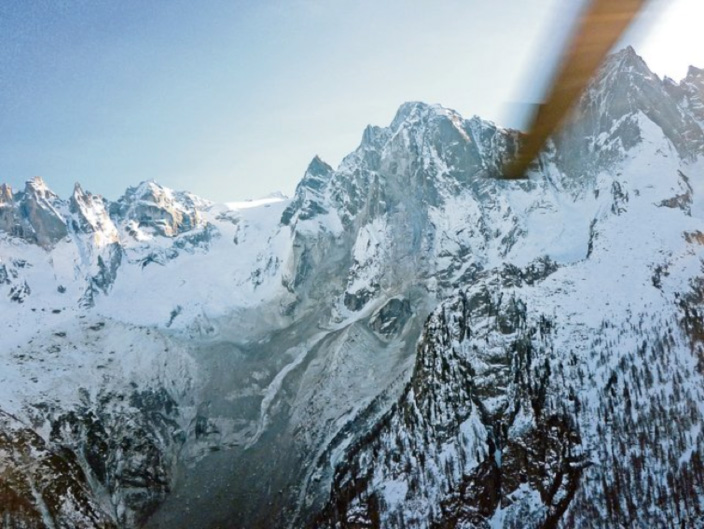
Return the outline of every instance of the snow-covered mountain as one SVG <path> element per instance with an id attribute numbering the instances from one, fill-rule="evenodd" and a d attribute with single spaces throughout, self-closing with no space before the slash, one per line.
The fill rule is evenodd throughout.
<path id="1" fill-rule="evenodd" d="M 529 189 L 510 186 L 500 192 L 512 212 L 506 216 L 522 235 L 503 259 L 492 261 L 432 312 L 421 337 L 412 378 L 390 410 L 361 438 L 354 443 L 336 473 L 331 498 L 314 525 L 318 527 L 703 527 L 704 469 L 702 465 L 704 396 L 703 275 L 704 271 L 702 123 L 697 104 L 703 85 L 694 68 L 680 85 L 657 79 L 631 48 L 611 57 L 582 99 L 572 122 L 540 159 Z M 526 263 L 528 245 L 550 244 L 550 237 L 571 230 L 568 240 L 542 248 L 582 248 L 573 255 Z M 561 196 L 561 205 L 547 198 Z"/>
<path id="2" fill-rule="evenodd" d="M 291 200 L 278 196 L 252 202 L 217 204 L 146 181 L 112 203 L 77 186 L 69 200 L 61 200 L 37 177 L 21 191 L 0 187 L 0 308 L 7 325 L 0 342 L 0 518 L 7 527 L 583 527 L 702 525 L 704 384 L 704 278 L 704 74 L 693 67 L 681 83 L 659 79 L 630 48 L 611 56 L 581 101 L 569 125 L 551 141 L 524 182 L 497 179 L 520 139 L 519 134 L 438 106 L 404 103 L 388 128 L 367 127 L 359 147 L 335 169 L 314 157 Z"/>

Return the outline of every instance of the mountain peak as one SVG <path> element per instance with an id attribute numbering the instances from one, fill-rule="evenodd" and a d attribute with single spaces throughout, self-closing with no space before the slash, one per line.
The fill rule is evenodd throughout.
<path id="1" fill-rule="evenodd" d="M 110 205 L 110 215 L 124 221 L 133 222 L 150 230 L 155 234 L 167 237 L 174 237 L 179 234 L 188 231 L 201 224 L 202 219 L 197 205 L 206 203 L 200 198 L 185 192 L 176 192 L 159 184 L 153 180 L 142 181 L 138 186 L 128 188 L 125 193 L 117 202 Z"/>
<path id="2" fill-rule="evenodd" d="M 635 50 L 631 45 L 629 45 L 607 56 L 606 61 L 613 60 L 634 60 L 642 60 Z"/>
<path id="3" fill-rule="evenodd" d="M 694 66 L 690 65 L 685 79 L 686 81 L 704 83 L 704 69 L 698 68 Z"/>
<path id="4" fill-rule="evenodd" d="M 396 116 L 402 116 L 404 117 L 414 112 L 423 112 L 428 110 L 432 107 L 430 104 L 420 101 L 408 101 L 401 104 L 397 112 Z"/>
<path id="5" fill-rule="evenodd" d="M 40 186 L 46 186 L 45 182 L 41 176 L 35 176 L 31 178 L 26 182 L 27 185 Z"/>
<path id="6" fill-rule="evenodd" d="M 84 191 L 77 182 L 74 187 L 74 192 L 69 201 L 69 207 L 71 212 L 77 215 L 83 232 L 92 234 L 94 246 L 99 248 L 108 244 L 117 243 L 119 240 L 118 230 L 109 216 L 105 204 L 100 196 Z"/>
<path id="7" fill-rule="evenodd" d="M 612 72 L 633 73 L 643 75 L 644 77 L 656 79 L 657 77 L 649 68 L 643 58 L 636 53 L 632 46 L 627 47 L 609 56 L 606 60 L 602 69 L 607 75 Z"/>
<path id="8" fill-rule="evenodd" d="M 404 123 L 415 123 L 426 119 L 433 114 L 446 114 L 448 110 L 439 105 L 432 105 L 427 103 L 416 101 L 402 103 L 401 104 L 390 126 L 391 130 L 395 131 L 401 128 Z"/>
<path id="9" fill-rule="evenodd" d="M 334 173 L 333 168 L 316 155 L 309 164 L 303 177 L 297 186 L 294 198 L 289 206 L 284 210 L 281 220 L 282 224 L 288 225 L 294 222 L 294 217 L 304 221 L 328 210 L 320 204 L 324 201 L 324 191 Z"/>
<path id="10" fill-rule="evenodd" d="M 644 134 L 639 116 L 643 116 L 659 127 L 681 156 L 689 160 L 694 159 L 704 146 L 704 134 L 689 113 L 683 111 L 678 102 L 684 97 L 683 89 L 669 80 L 664 81 L 651 71 L 643 59 L 629 46 L 609 56 L 582 96 L 569 127 L 562 129 L 560 141 L 564 142 L 569 135 L 574 149 L 561 162 L 565 171 L 580 171 L 571 160 L 581 160 L 595 152 L 598 159 L 597 165 L 608 165 L 641 142 Z M 593 138 L 594 146 L 598 145 L 598 150 L 589 151 L 583 138 Z M 562 148 L 563 153 L 570 149 Z"/>
<path id="11" fill-rule="evenodd" d="M 3 183 L 4 184 L 0 184 L 0 205 L 7 204 L 12 204 L 13 198 L 13 194 L 11 186 L 7 184 Z"/>
<path id="12" fill-rule="evenodd" d="M 152 195 L 161 194 L 166 189 L 153 179 L 149 179 L 141 182 L 134 188 L 132 188 L 135 195 L 139 197 L 142 197 L 146 195 Z"/>
<path id="13" fill-rule="evenodd" d="M 59 198 L 56 194 L 51 191 L 41 176 L 36 176 L 28 180 L 25 184 L 25 193 L 28 195 L 33 195 L 45 198 L 48 197 L 55 198 Z"/>
<path id="14" fill-rule="evenodd" d="M 86 194 L 79 182 L 75 182 L 74 187 L 73 193 L 72 194 L 72 198 L 75 198 L 82 197 Z"/>
<path id="15" fill-rule="evenodd" d="M 325 162 L 316 154 L 309 164 L 306 171 L 306 175 L 317 176 L 325 176 L 330 174 L 334 170 L 331 166 Z"/>
<path id="16" fill-rule="evenodd" d="M 279 190 L 272 192 L 262 197 L 263 200 L 274 199 L 286 200 L 289 198 L 286 194 Z"/>
<path id="17" fill-rule="evenodd" d="M 48 249 L 68 234 L 65 222 L 60 211 L 63 204 L 57 195 L 52 192 L 41 177 L 37 176 L 26 182 L 24 194 L 20 202 L 19 209 L 22 215 L 31 228 L 27 233 L 30 240 L 34 240 L 43 248 Z"/>
<path id="18" fill-rule="evenodd" d="M 636 57 L 640 58 L 633 47 L 631 45 L 627 45 L 626 47 L 621 50 L 620 51 L 621 54 L 632 57 Z"/>

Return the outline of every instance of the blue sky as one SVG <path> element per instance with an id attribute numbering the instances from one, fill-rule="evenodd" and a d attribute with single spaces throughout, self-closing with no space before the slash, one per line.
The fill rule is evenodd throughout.
<path id="1" fill-rule="evenodd" d="M 291 193 L 314 154 L 335 165 L 358 144 L 365 124 L 388 125 L 400 103 L 417 99 L 454 108 L 467 117 L 476 114 L 503 125 L 516 126 L 513 103 L 535 101 L 554 60 L 556 49 L 582 0 L 384 0 L 264 0 L 256 1 L 214 0 L 2 0 L 0 10 L 0 179 L 18 189 L 31 176 L 40 175 L 62 196 L 68 196 L 75 181 L 114 200 L 129 186 L 148 178 L 219 201 L 257 197 L 276 190 Z M 690 63 L 704 66 L 704 40 L 695 24 L 704 17 L 700 0 L 651 0 L 650 14 L 626 38 L 657 72 L 681 79 Z"/>

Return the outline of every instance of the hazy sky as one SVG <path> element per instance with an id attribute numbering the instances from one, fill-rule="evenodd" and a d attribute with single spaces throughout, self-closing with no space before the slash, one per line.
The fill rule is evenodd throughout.
<path id="1" fill-rule="evenodd" d="M 258 197 L 278 189 L 290 195 L 312 157 L 317 154 L 334 166 L 358 145 L 366 124 L 388 125 L 400 103 L 414 99 L 448 106 L 468 117 L 474 114 L 507 126 L 517 126 L 514 103 L 535 101 L 555 58 L 557 46 L 582 2 L 572 0 L 120 0 L 0 0 L 0 180 L 20 189 L 26 179 L 40 174 L 56 192 L 67 198 L 76 180 L 91 191 L 116 199 L 127 186 L 151 178 L 169 187 L 188 190 L 217 201 Z M 703 0 L 652 0 L 644 17 L 627 39 L 658 74 L 682 79 L 689 64 L 704 66 Z"/>

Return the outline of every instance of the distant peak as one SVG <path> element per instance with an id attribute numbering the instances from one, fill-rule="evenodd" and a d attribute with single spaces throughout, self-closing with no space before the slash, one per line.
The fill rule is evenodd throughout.
<path id="1" fill-rule="evenodd" d="M 127 189 L 125 196 L 131 196 L 137 198 L 148 198 L 146 197 L 156 198 L 167 192 L 165 188 L 152 179 L 151 179 L 140 182 L 136 187 L 131 187 Z"/>
<path id="2" fill-rule="evenodd" d="M 143 181 L 138 184 L 137 189 L 151 189 L 155 188 L 160 189 L 163 187 L 160 184 L 153 179 L 149 179 Z"/>
<path id="3" fill-rule="evenodd" d="M 620 52 L 628 56 L 633 56 L 637 57 L 638 56 L 634 48 L 630 45 L 628 45 Z"/>
<path id="4" fill-rule="evenodd" d="M 285 194 L 282 192 L 277 190 L 261 198 L 266 199 L 274 199 L 287 200 L 289 197 Z"/>
<path id="5" fill-rule="evenodd" d="M 687 73 L 686 80 L 700 80 L 704 79 L 704 69 L 701 69 L 694 66 L 690 65 Z"/>
<path id="6" fill-rule="evenodd" d="M 84 190 L 79 182 L 74 183 L 74 189 L 73 193 L 71 197 L 71 201 L 88 201 L 96 198 L 100 199 L 101 198 L 89 192 Z"/>
<path id="7" fill-rule="evenodd" d="M 629 45 L 621 50 L 609 56 L 606 61 L 606 64 L 616 65 L 622 68 L 626 68 L 630 69 L 634 68 L 648 73 L 652 73 L 645 62 L 642 57 L 637 54 L 633 47 Z"/>
<path id="8" fill-rule="evenodd" d="M 396 131 L 405 123 L 412 124 L 422 122 L 427 122 L 436 118 L 456 120 L 461 117 L 457 112 L 438 104 L 430 104 L 416 101 L 403 103 L 399 108 L 392 122 L 390 127 L 392 131 Z"/>
<path id="9" fill-rule="evenodd" d="M 26 182 L 25 187 L 25 193 L 29 195 L 33 195 L 45 197 L 48 196 L 58 198 L 48 187 L 42 177 L 36 176 Z"/>
<path id="10" fill-rule="evenodd" d="M 26 182 L 26 187 L 39 188 L 45 188 L 47 187 L 45 182 L 41 176 L 34 176 Z"/>
<path id="11" fill-rule="evenodd" d="M 315 176 L 319 177 L 328 175 L 333 172 L 332 167 L 321 159 L 317 154 L 309 164 L 306 173 L 311 176 Z"/>
<path id="12" fill-rule="evenodd" d="M 410 114 L 414 112 L 422 111 L 426 111 L 430 109 L 431 105 L 427 103 L 419 101 L 409 101 L 401 104 L 396 114 L 405 116 Z"/>
<path id="13" fill-rule="evenodd" d="M 11 203 L 13 199 L 13 194 L 11 186 L 5 183 L 0 184 L 0 204 L 4 204 Z"/>
<path id="14" fill-rule="evenodd" d="M 622 61 L 624 60 L 629 61 L 633 61 L 642 60 L 642 58 L 640 57 L 632 46 L 629 45 L 624 48 L 607 56 L 607 62 L 610 60 L 615 60 Z"/>
<path id="15" fill-rule="evenodd" d="M 399 128 L 403 123 L 412 119 L 417 119 L 430 110 L 431 106 L 422 102 L 415 101 L 411 102 L 405 102 L 399 107 L 390 127 L 394 130 Z"/>
<path id="16" fill-rule="evenodd" d="M 639 83 L 643 81 L 662 83 L 657 75 L 652 72 L 642 57 L 639 56 L 631 46 L 629 46 L 621 50 L 608 56 L 592 81 L 591 87 L 601 90 L 609 90 L 615 85 Z"/>

